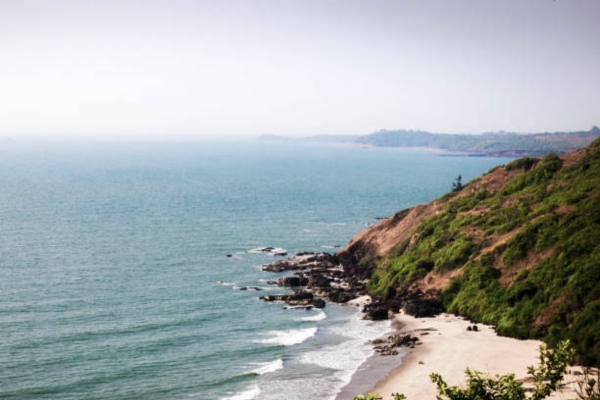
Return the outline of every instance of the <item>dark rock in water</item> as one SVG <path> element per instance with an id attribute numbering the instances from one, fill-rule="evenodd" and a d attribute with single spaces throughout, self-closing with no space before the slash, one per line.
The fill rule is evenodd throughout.
<path id="1" fill-rule="evenodd" d="M 273 252 L 273 256 L 286 256 L 288 253 L 284 251 L 279 251 L 281 252 Z"/>
<path id="2" fill-rule="evenodd" d="M 316 308 L 323 308 L 327 305 L 326 304 L 325 300 L 319 298 L 315 298 L 311 301 L 311 305 Z"/>
<path id="3" fill-rule="evenodd" d="M 234 290 L 245 291 L 251 290 L 254 291 L 261 291 L 262 289 L 258 287 L 252 286 L 234 286 L 233 288 Z"/>
<path id="4" fill-rule="evenodd" d="M 366 293 L 366 280 L 348 274 L 340 264 L 337 256 L 327 253 L 301 252 L 294 256 L 261 266 L 263 271 L 279 273 L 286 271 L 294 271 L 295 276 L 280 277 L 277 282 L 278 286 L 296 288 L 303 287 L 320 297 L 311 303 L 305 299 L 301 300 L 293 298 L 285 300 L 288 304 L 299 307 L 311 305 L 320 308 L 325 306 L 325 300 L 343 304 Z M 272 284 L 273 280 L 268 282 Z"/>
<path id="5" fill-rule="evenodd" d="M 298 253 L 297 255 L 287 258 L 288 259 L 278 261 L 261 266 L 263 271 L 276 272 L 311 269 L 317 267 L 324 269 L 332 268 L 337 265 L 337 258 L 331 254 L 325 253 Z"/>
<path id="6" fill-rule="evenodd" d="M 314 307 L 311 305 L 305 305 L 301 306 L 284 306 L 283 309 L 295 309 L 308 310 L 312 310 Z"/>
<path id="7" fill-rule="evenodd" d="M 301 290 L 293 293 L 288 296 L 288 299 L 293 301 L 296 300 L 310 300 L 314 298 L 314 295 L 310 292 Z"/>
<path id="8" fill-rule="evenodd" d="M 292 276 L 288 276 L 290 277 L 283 277 L 279 279 L 278 283 L 280 286 L 287 287 L 296 287 L 307 286 L 309 282 L 309 279 L 304 277 Z"/>
<path id="9" fill-rule="evenodd" d="M 345 303 L 357 297 L 355 293 L 351 291 L 347 291 L 343 289 L 337 288 L 330 290 L 327 296 L 329 300 L 336 303 L 341 303 L 339 304 Z"/>
<path id="10" fill-rule="evenodd" d="M 230 257 L 229 258 L 234 256 L 231 254 L 226 254 L 226 257 Z"/>
<path id="11" fill-rule="evenodd" d="M 312 288 L 327 288 L 331 286 L 332 278 L 326 275 L 327 274 L 317 273 L 312 273 L 309 279 L 308 286 Z"/>
<path id="12" fill-rule="evenodd" d="M 269 280 L 268 279 L 267 284 L 272 285 L 276 285 L 279 283 L 275 280 Z"/>
<path id="13" fill-rule="evenodd" d="M 258 298 L 260 299 L 268 302 L 281 301 L 285 301 L 288 299 L 289 295 L 282 294 L 274 295 L 267 294 L 266 296 L 262 296 Z"/>
<path id="14" fill-rule="evenodd" d="M 270 302 L 273 301 L 283 301 L 287 304 L 293 308 L 304 308 L 308 309 L 313 308 L 324 308 L 326 304 L 324 300 L 319 298 L 315 298 L 311 292 L 305 291 L 298 291 L 288 295 L 283 294 L 277 295 L 271 295 L 261 296 L 260 299 Z"/>

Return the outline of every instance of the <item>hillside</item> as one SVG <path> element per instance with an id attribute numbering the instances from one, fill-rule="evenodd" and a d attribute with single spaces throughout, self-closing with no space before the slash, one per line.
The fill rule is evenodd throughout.
<path id="1" fill-rule="evenodd" d="M 437 200 L 402 211 L 360 233 L 337 254 L 347 272 L 361 278 L 369 278 L 368 291 L 379 298 L 399 300 L 417 298 L 435 300 L 446 310 L 495 326 L 499 334 L 521 338 L 540 338 L 552 344 L 566 338 L 571 339 L 577 349 L 579 362 L 588 365 L 600 365 L 600 188 L 600 138 L 587 147 L 561 156 L 551 153 L 540 159 L 522 158 L 495 169 Z"/>
<path id="2" fill-rule="evenodd" d="M 403 130 L 381 131 L 358 138 L 356 143 L 385 147 L 426 147 L 453 152 L 466 153 L 482 156 L 507 156 L 516 157 L 528 155 L 533 156 L 540 156 L 550 152 L 565 153 L 586 146 L 600 136 L 600 128 L 594 127 L 587 131 L 523 134 L 503 132 L 484 133 L 479 135 L 461 134 L 438 134 L 421 131 Z"/>

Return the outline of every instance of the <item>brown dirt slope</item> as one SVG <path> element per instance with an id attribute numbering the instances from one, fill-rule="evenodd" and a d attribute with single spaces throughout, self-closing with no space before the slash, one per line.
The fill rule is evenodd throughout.
<path id="1" fill-rule="evenodd" d="M 517 170 L 508 171 L 503 167 L 498 167 L 469 183 L 465 189 L 459 192 L 450 194 L 427 204 L 418 205 L 399 212 L 389 218 L 385 219 L 355 235 L 348 244 L 337 253 L 346 269 L 363 278 L 367 278 L 380 260 L 397 245 L 411 238 L 415 229 L 423 221 L 439 212 L 443 205 L 450 199 L 483 189 L 490 191 L 501 190 L 514 176 L 523 171 Z M 472 212 L 482 212 L 486 210 L 475 210 Z"/>

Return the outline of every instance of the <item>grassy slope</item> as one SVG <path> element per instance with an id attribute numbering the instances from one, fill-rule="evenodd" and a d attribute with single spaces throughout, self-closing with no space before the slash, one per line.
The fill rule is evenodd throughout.
<path id="1" fill-rule="evenodd" d="M 504 171 L 521 172 L 497 190 L 491 190 L 481 183 L 482 178 L 474 180 L 459 191 L 450 193 L 437 201 L 438 214 L 421 222 L 409 238 L 399 243 L 379 262 L 368 286 L 374 295 L 384 295 L 391 286 L 400 292 L 417 289 L 431 294 L 441 300 L 448 311 L 468 316 L 478 321 L 496 325 L 500 334 L 523 338 L 541 338 L 552 344 L 564 338 L 570 338 L 577 348 L 581 364 L 600 365 L 600 138 L 583 150 L 560 158 L 553 153 L 539 160 L 528 158 L 517 160 L 505 166 Z"/>

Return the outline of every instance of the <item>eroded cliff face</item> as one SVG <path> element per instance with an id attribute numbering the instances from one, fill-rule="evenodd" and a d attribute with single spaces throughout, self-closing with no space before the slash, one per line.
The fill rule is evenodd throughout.
<path id="1" fill-rule="evenodd" d="M 426 204 L 417 205 L 408 209 L 403 210 L 373 225 L 354 236 L 346 246 L 339 250 L 336 254 L 347 272 L 363 279 L 369 278 L 379 262 L 398 245 L 414 237 L 416 228 L 425 220 L 442 212 L 445 205 L 451 200 L 480 190 L 495 191 L 501 190 L 518 174 L 524 172 L 520 170 L 509 170 L 501 166 L 470 182 L 462 191 L 450 193 L 443 197 Z"/>
<path id="2" fill-rule="evenodd" d="M 419 205 L 401 211 L 390 217 L 385 219 L 355 235 L 347 245 L 336 253 L 346 272 L 354 274 L 364 279 L 369 277 L 379 261 L 399 243 L 411 237 L 415 228 L 425 219 L 437 213 L 437 201 L 423 205 Z"/>

